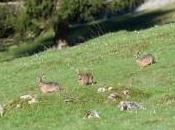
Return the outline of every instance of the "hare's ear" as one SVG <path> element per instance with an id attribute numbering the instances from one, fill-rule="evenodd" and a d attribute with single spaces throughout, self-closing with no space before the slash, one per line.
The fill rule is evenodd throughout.
<path id="1" fill-rule="evenodd" d="M 76 69 L 76 73 L 79 75 L 80 74 L 80 70 L 78 69 Z"/>
<path id="2" fill-rule="evenodd" d="M 45 76 L 43 72 L 41 72 L 38 76 L 37 78 L 39 82 L 41 82 Z"/>
<path id="3" fill-rule="evenodd" d="M 135 55 L 135 58 L 138 59 L 139 58 L 141 54 L 140 51 L 137 51 Z"/>

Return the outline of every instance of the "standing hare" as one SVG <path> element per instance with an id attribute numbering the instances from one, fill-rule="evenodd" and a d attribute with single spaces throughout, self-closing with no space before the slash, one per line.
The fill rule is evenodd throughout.
<path id="1" fill-rule="evenodd" d="M 57 47 L 59 50 L 63 49 L 67 47 L 68 47 L 68 45 L 66 41 L 64 40 L 59 40 L 59 43 Z"/>
<path id="2" fill-rule="evenodd" d="M 155 63 L 155 59 L 153 55 L 152 54 L 148 54 L 141 56 L 140 57 L 140 53 L 138 51 L 136 58 L 136 62 L 139 67 L 141 68 L 139 69 L 142 69 L 147 66 L 149 65 L 153 65 L 151 64 Z"/>
<path id="3" fill-rule="evenodd" d="M 43 76 L 39 78 L 39 81 L 38 85 L 40 88 L 41 92 L 46 93 L 44 94 L 49 93 L 56 92 L 60 90 L 61 90 L 61 89 L 60 85 L 56 82 L 51 82 L 45 81 L 43 80 Z"/>
<path id="4" fill-rule="evenodd" d="M 92 85 L 96 83 L 95 81 L 94 83 L 93 75 L 90 73 L 86 73 L 88 72 L 84 73 L 78 73 L 78 81 L 80 85 Z"/>

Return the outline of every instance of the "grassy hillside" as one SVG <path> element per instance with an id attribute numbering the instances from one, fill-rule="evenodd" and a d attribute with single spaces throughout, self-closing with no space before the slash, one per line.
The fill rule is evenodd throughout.
<path id="1" fill-rule="evenodd" d="M 149 130 L 173 130 L 175 127 L 174 123 L 175 119 L 174 113 L 175 101 L 175 54 L 175 24 L 168 24 L 163 26 L 150 28 L 146 30 L 133 32 L 121 31 L 114 33 L 110 33 L 98 38 L 91 40 L 84 44 L 63 50 L 59 51 L 52 49 L 42 53 L 29 57 L 19 58 L 12 61 L 0 63 L 0 103 L 5 104 L 12 100 L 17 99 L 20 95 L 27 94 L 37 94 L 39 99 L 39 103 L 31 106 L 25 105 L 21 108 L 15 108 L 8 110 L 4 117 L 0 118 L 0 129 L 7 130 L 35 130 L 106 130 L 117 130 Z M 117 107 L 119 101 L 111 102 L 107 100 L 108 93 L 97 93 L 97 88 L 102 87 L 103 86 L 110 86 L 116 89 L 115 91 L 119 93 L 127 89 L 130 91 L 130 96 L 128 100 L 135 101 L 143 103 L 147 110 L 121 112 Z M 37 76 L 42 73 L 45 73 L 47 80 L 58 81 L 64 88 L 64 92 L 45 95 L 40 92 L 36 82 Z M 157 63 L 142 70 L 137 67 L 134 56 L 138 50 L 144 53 L 152 53 L 156 58 Z M 97 84 L 91 87 L 83 87 L 78 85 L 76 71 L 78 69 L 93 72 L 94 76 L 97 81 Z M 99 112 L 101 119 L 84 120 L 83 118 L 85 111 L 93 109 Z M 65 96 L 71 96 L 77 99 L 72 103 L 65 103 L 63 100 Z M 120 100 L 125 100 L 124 98 Z"/>

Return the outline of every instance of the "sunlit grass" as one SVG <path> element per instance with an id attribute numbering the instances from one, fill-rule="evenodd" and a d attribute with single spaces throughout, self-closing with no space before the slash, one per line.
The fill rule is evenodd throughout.
<path id="1" fill-rule="evenodd" d="M 54 49 L 50 49 L 44 52 L 28 57 L 19 58 L 12 61 L 4 62 L 0 63 L 0 104 L 6 104 L 11 100 L 15 99 L 24 94 L 37 94 L 39 99 L 39 103 L 32 106 L 27 105 L 18 109 L 15 108 L 8 111 L 4 117 L 0 118 L 0 129 L 6 130 L 10 129 L 15 130 L 29 130 L 38 129 L 51 130 L 55 129 L 64 130 L 103 130 L 112 129 L 126 130 L 124 129 L 139 130 L 141 129 L 146 130 L 153 130 L 157 129 L 162 130 L 172 130 L 175 128 L 174 124 L 175 118 L 174 114 L 175 96 L 174 90 L 175 82 L 175 61 L 172 59 L 175 59 L 175 23 L 162 26 L 154 27 L 146 30 L 129 32 L 127 31 L 121 31 L 107 34 L 101 37 L 91 40 L 84 44 L 59 51 Z M 109 86 L 115 88 L 117 93 L 122 93 L 122 91 L 128 89 L 130 92 L 130 96 L 127 100 L 135 101 L 143 103 L 146 108 L 146 110 L 122 112 L 117 107 L 118 101 L 114 102 L 111 102 L 107 100 L 108 93 L 104 94 L 98 93 L 96 89 L 103 86 Z M 46 74 L 46 80 L 56 81 L 60 83 L 64 90 L 61 94 L 58 93 L 45 95 L 40 92 L 37 83 L 37 76 L 42 73 Z M 137 51 L 141 51 L 143 53 L 152 53 L 156 58 L 157 63 L 142 70 L 139 69 L 135 62 L 135 55 Z M 93 72 L 97 84 L 91 87 L 83 87 L 77 84 L 77 69 Z M 83 118 L 85 111 L 92 109 L 98 111 L 101 117 L 99 120 L 84 120 Z M 72 103 L 64 103 L 64 96 L 70 96 L 77 99 Z M 120 100 L 126 100 L 124 98 Z"/>

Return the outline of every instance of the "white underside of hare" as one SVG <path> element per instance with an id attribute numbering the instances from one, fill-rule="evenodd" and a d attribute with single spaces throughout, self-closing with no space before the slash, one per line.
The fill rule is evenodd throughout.
<path id="1" fill-rule="evenodd" d="M 142 69 L 147 66 L 153 64 L 153 62 L 154 61 L 145 59 L 141 61 L 140 60 L 136 60 L 136 62 L 141 69 Z"/>
<path id="2" fill-rule="evenodd" d="M 51 86 L 47 87 L 49 86 L 43 86 L 40 88 L 43 93 L 50 93 L 58 91 L 58 88 L 53 86 L 54 87 L 49 87 Z"/>

